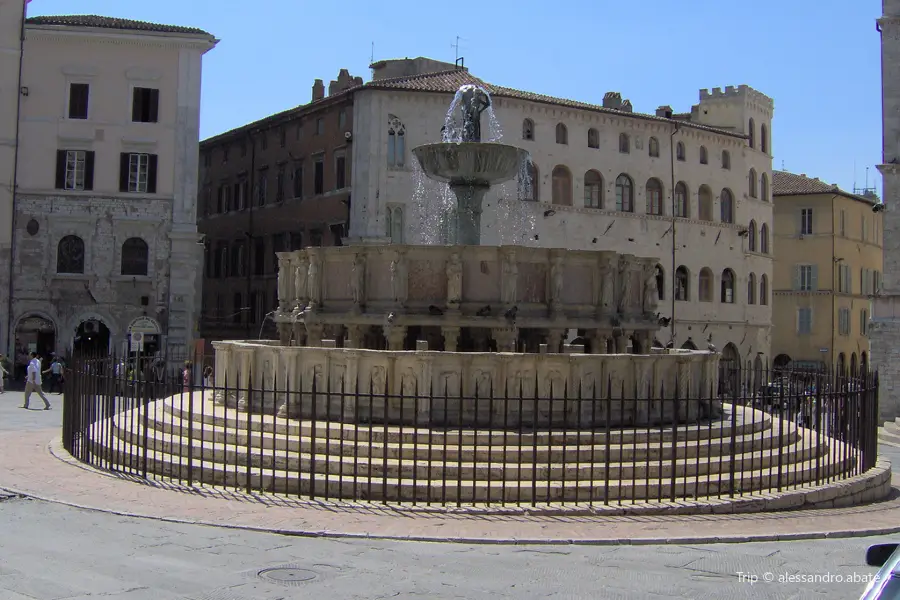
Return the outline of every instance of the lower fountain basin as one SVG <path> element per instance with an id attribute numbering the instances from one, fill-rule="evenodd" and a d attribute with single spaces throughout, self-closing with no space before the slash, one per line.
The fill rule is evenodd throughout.
<path id="1" fill-rule="evenodd" d="M 517 147 L 495 143 L 463 142 L 461 143 L 439 143 L 423 145 L 413 149 L 413 153 L 418 160 L 425 174 L 431 179 L 447 183 L 453 186 L 465 186 L 486 187 L 507 181 L 517 176 L 524 161 L 528 160 L 528 152 Z"/>

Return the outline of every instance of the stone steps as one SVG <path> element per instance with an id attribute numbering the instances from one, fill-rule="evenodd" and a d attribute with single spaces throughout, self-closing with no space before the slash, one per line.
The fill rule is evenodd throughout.
<path id="1" fill-rule="evenodd" d="M 894 421 L 886 421 L 883 426 L 878 429 L 878 437 L 879 443 L 900 447 L 900 416 Z"/>
<path id="2" fill-rule="evenodd" d="M 212 461 L 148 452 L 146 457 L 139 446 L 120 440 L 108 448 L 96 442 L 91 450 L 100 467 L 106 457 L 139 475 L 146 461 L 147 471 L 160 476 L 185 481 L 190 477 L 192 482 L 276 493 L 295 494 L 325 499 L 352 498 L 363 500 L 406 502 L 472 503 L 583 502 L 636 501 L 675 498 L 701 498 L 733 494 L 740 494 L 776 488 L 780 482 L 783 489 L 799 486 L 818 477 L 836 477 L 853 465 L 832 451 L 830 467 L 811 460 L 794 463 L 789 471 L 767 468 L 742 471 L 733 478 L 702 477 L 651 478 L 628 480 L 598 478 L 568 479 L 498 480 L 486 481 L 361 477 L 349 475 L 264 469 L 243 465 L 225 465 Z"/>

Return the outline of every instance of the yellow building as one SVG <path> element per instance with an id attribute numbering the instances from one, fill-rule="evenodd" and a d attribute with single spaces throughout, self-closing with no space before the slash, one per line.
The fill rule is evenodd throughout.
<path id="1" fill-rule="evenodd" d="M 788 363 L 796 367 L 835 366 L 846 370 L 867 364 L 870 350 L 867 334 L 872 299 L 880 288 L 883 259 L 882 204 L 874 194 L 864 196 L 847 192 L 817 179 L 781 171 L 773 171 L 774 222 L 774 259 L 772 353 L 776 367 Z"/>

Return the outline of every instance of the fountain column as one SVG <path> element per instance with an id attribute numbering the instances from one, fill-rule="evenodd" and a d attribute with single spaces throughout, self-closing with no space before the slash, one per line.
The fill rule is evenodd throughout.
<path id="1" fill-rule="evenodd" d="M 443 327 L 441 329 L 444 341 L 444 352 L 456 352 L 458 347 L 458 340 L 460 335 L 461 329 L 460 327 Z"/>
<path id="2" fill-rule="evenodd" d="M 456 196 L 458 205 L 457 230 L 457 245 L 480 245 L 481 217 L 483 211 L 482 206 L 484 197 L 490 186 L 460 185 L 451 184 L 450 187 Z"/>
<path id="3" fill-rule="evenodd" d="M 559 353 L 563 338 L 565 334 L 565 329 L 551 329 L 548 334 L 547 341 L 549 353 Z"/>
<path id="4" fill-rule="evenodd" d="M 387 340 L 388 350 L 395 351 L 399 351 L 404 349 L 407 332 L 407 328 L 404 326 L 390 326 L 385 328 L 385 336 Z"/>

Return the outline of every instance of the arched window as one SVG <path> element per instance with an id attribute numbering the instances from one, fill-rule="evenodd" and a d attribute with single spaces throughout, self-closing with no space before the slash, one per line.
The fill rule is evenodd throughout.
<path id="1" fill-rule="evenodd" d="M 760 148 L 761 152 L 765 153 L 769 153 L 768 144 L 768 132 L 766 124 L 762 124 L 760 130 Z"/>
<path id="2" fill-rule="evenodd" d="M 708 164 L 708 152 L 705 146 L 701 146 L 700 148 L 699 155 L 699 160 L 700 164 Z"/>
<path id="3" fill-rule="evenodd" d="M 768 305 L 768 284 L 767 275 L 763 274 L 760 278 L 759 289 L 759 305 Z"/>
<path id="4" fill-rule="evenodd" d="M 762 173 L 760 177 L 760 196 L 761 200 L 768 202 L 769 200 L 769 189 L 768 178 L 766 173 Z"/>
<path id="5" fill-rule="evenodd" d="M 559 122 L 556 126 L 556 143 L 566 145 L 568 141 L 567 129 L 565 125 Z"/>
<path id="6" fill-rule="evenodd" d="M 62 238 L 58 243 L 57 256 L 57 273 L 66 274 L 83 274 L 85 271 L 85 246 L 83 241 L 80 237 L 73 235 L 69 235 Z"/>
<path id="7" fill-rule="evenodd" d="M 757 225 L 755 220 L 751 220 L 748 230 L 748 250 L 751 252 L 757 252 Z"/>
<path id="8" fill-rule="evenodd" d="M 656 269 L 656 282 L 658 293 L 658 300 L 665 300 L 665 271 L 661 264 L 657 264 Z"/>
<path id="9" fill-rule="evenodd" d="M 405 164 L 405 127 L 399 119 L 393 115 L 389 115 L 388 142 L 387 162 L 389 167 L 398 168 L 402 168 Z"/>
<path id="10" fill-rule="evenodd" d="M 624 154 L 630 153 L 630 140 L 628 135 L 622 132 L 619 137 L 619 152 Z"/>
<path id="11" fill-rule="evenodd" d="M 679 161 L 686 161 L 686 152 L 684 143 L 679 141 L 676 146 L 676 159 Z"/>
<path id="12" fill-rule="evenodd" d="M 749 118 L 749 123 L 748 132 L 749 138 L 748 142 L 751 149 L 755 147 L 755 123 L 753 118 Z"/>
<path id="13" fill-rule="evenodd" d="M 675 300 L 680 301 L 689 301 L 689 272 L 685 266 L 680 266 L 676 269 L 675 280 Z"/>
<path id="14" fill-rule="evenodd" d="M 646 184 L 647 208 L 647 214 L 656 215 L 663 215 L 663 190 L 661 182 L 655 178 L 650 178 Z"/>
<path id="15" fill-rule="evenodd" d="M 218 251 L 216 259 L 216 276 L 226 278 L 229 276 L 229 251 L 227 242 L 220 242 L 218 246 Z"/>
<path id="16" fill-rule="evenodd" d="M 650 157 L 659 157 L 659 143 L 657 137 L 650 137 L 648 144 L 648 153 Z M 622 138 L 620 135 L 620 152 L 628 152 L 627 147 L 627 136 L 625 137 L 626 145 L 626 149 L 622 151 Z M 623 136 L 626 134 L 622 134 Z"/>
<path id="17" fill-rule="evenodd" d="M 599 134 L 598 130 L 594 128 L 590 128 L 588 131 L 588 148 L 599 148 Z"/>
<path id="18" fill-rule="evenodd" d="M 757 198 L 757 173 L 755 169 L 751 168 L 748 175 L 748 190 L 750 198 Z"/>
<path id="19" fill-rule="evenodd" d="M 720 202 L 721 222 L 726 223 L 734 223 L 734 202 L 732 193 L 726 188 L 722 190 L 720 197 Z"/>
<path id="20" fill-rule="evenodd" d="M 675 217 L 688 218 L 690 215 L 687 185 L 683 182 L 679 181 L 675 187 Z"/>
<path id="21" fill-rule="evenodd" d="M 603 208 L 603 182 L 601 174 L 595 170 L 588 170 L 584 176 L 584 206 L 590 208 Z"/>
<path id="22" fill-rule="evenodd" d="M 616 210 L 623 212 L 634 212 L 633 193 L 633 184 L 631 179 L 628 175 L 623 173 L 618 176 L 616 180 Z"/>
<path id="23" fill-rule="evenodd" d="M 760 228 L 760 252 L 763 254 L 769 254 L 769 230 L 768 225 L 764 223 Z"/>
<path id="24" fill-rule="evenodd" d="M 713 221 L 713 198 L 711 189 L 705 185 L 701 185 L 698 191 L 699 215 L 699 219 L 705 221 Z"/>
<path id="25" fill-rule="evenodd" d="M 723 272 L 721 278 L 721 296 L 720 301 L 723 303 L 735 303 L 735 276 L 732 270 L 726 268 Z"/>
<path id="26" fill-rule="evenodd" d="M 523 120 L 522 131 L 522 139 L 532 141 L 534 140 L 534 124 L 532 120 L 528 118 Z"/>
<path id="27" fill-rule="evenodd" d="M 713 276 L 712 272 L 709 268 L 705 267 L 700 270 L 699 277 L 698 294 L 700 302 L 712 302 L 713 298 Z"/>
<path id="28" fill-rule="evenodd" d="M 148 275 L 149 252 L 147 243 L 142 238 L 129 238 L 123 243 L 121 251 L 121 275 L 144 276 Z"/>
<path id="29" fill-rule="evenodd" d="M 528 161 L 524 170 L 520 175 L 518 180 L 519 194 L 520 199 L 526 201 L 538 201 L 538 191 L 539 187 L 538 170 L 536 166 L 532 161 Z"/>
<path id="30" fill-rule="evenodd" d="M 727 170 L 731 168 L 730 154 L 727 150 L 723 150 L 721 157 L 721 165 L 722 169 L 726 169 Z"/>
<path id="31" fill-rule="evenodd" d="M 747 300 L 748 304 L 752 305 L 756 304 L 756 277 L 754 273 L 750 273 L 748 277 L 747 292 Z"/>
<path id="32" fill-rule="evenodd" d="M 572 179 L 571 174 L 567 167 L 559 165 L 552 170 L 552 204 L 572 206 Z"/>

